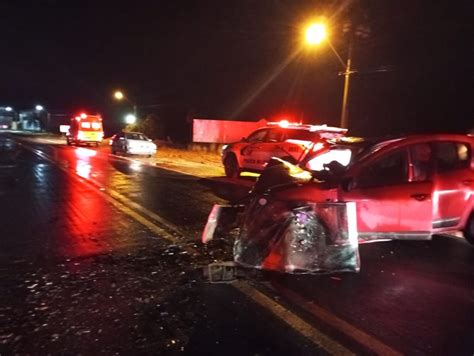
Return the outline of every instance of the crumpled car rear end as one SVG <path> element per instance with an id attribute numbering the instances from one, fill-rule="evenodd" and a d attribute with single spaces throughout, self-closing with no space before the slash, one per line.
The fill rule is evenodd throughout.
<path id="1" fill-rule="evenodd" d="M 244 213 L 239 235 L 235 242 L 234 249 L 234 258 L 237 263 L 244 266 L 290 273 L 321 273 L 344 272 L 358 272 L 360 268 L 355 210 L 355 205 L 351 203 L 320 203 L 285 201 L 273 200 L 267 196 L 259 196 L 252 201 Z"/>
<path id="2" fill-rule="evenodd" d="M 287 199 L 285 192 L 292 189 L 299 189 L 314 181 L 310 173 L 288 162 L 278 159 L 272 159 L 252 189 L 244 205 L 215 205 L 212 210 L 202 236 L 203 242 L 207 242 L 215 237 L 220 238 L 224 236 L 235 239 L 233 253 L 235 262 L 242 266 L 288 273 L 314 273 L 359 272 L 360 265 L 355 203 L 350 202 L 304 201 L 306 199 Z"/>

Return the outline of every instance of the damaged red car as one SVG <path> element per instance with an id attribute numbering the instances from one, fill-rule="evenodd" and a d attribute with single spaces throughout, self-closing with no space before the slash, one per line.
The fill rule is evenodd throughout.
<path id="1" fill-rule="evenodd" d="M 358 140 L 344 139 L 326 146 L 300 163 L 299 167 L 280 160 L 271 161 L 253 189 L 245 205 L 239 207 L 239 232 L 234 249 L 235 260 L 243 265 L 289 272 L 311 272 L 359 271 L 358 243 L 382 240 L 426 240 L 437 234 L 461 231 L 469 243 L 474 244 L 474 137 L 469 135 L 439 134 L 435 135 L 416 135 L 387 140 Z M 206 234 L 219 230 L 218 208 L 213 210 L 215 223 L 208 224 Z"/>

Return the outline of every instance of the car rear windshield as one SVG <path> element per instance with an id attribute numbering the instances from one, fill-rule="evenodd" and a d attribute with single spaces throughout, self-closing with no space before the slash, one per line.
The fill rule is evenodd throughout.
<path id="1" fill-rule="evenodd" d="M 80 124 L 80 128 L 78 128 L 82 131 L 101 131 L 103 130 L 101 122 L 91 121 L 81 121 Z"/>
<path id="2" fill-rule="evenodd" d="M 126 136 L 127 139 L 136 140 L 147 140 L 147 137 L 145 135 L 138 133 L 127 133 Z"/>
<path id="3" fill-rule="evenodd" d="M 320 137 L 319 133 L 305 130 L 296 129 L 294 130 L 285 130 L 284 134 L 282 135 L 284 136 L 283 140 L 291 139 L 307 141 L 316 141 L 320 139 Z"/>

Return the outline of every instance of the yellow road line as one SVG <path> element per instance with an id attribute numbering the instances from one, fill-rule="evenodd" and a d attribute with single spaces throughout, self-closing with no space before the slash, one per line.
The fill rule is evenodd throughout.
<path id="1" fill-rule="evenodd" d="M 242 293 L 250 298 L 265 309 L 270 311 L 275 316 L 298 332 L 316 345 L 322 348 L 327 352 L 334 355 L 355 355 L 350 351 L 337 342 L 327 336 L 292 312 L 270 298 L 266 295 L 251 286 L 247 283 L 241 282 L 231 284 Z"/>
<path id="2" fill-rule="evenodd" d="M 357 328 L 333 314 L 312 302 L 310 302 L 294 292 L 279 284 L 275 284 L 275 291 L 310 313 L 314 315 L 315 317 L 331 327 L 346 335 L 359 344 L 378 355 L 399 356 L 402 354 L 370 335 Z"/>

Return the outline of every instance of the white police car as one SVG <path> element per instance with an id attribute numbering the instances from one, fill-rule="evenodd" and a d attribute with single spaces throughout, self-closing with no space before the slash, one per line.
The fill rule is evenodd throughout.
<path id="1" fill-rule="evenodd" d="M 245 138 L 241 141 L 223 146 L 222 154 L 222 160 L 225 170 L 226 176 L 231 177 L 238 177 L 242 171 L 257 172 L 261 172 L 264 168 L 265 164 L 273 157 L 278 157 L 293 163 L 300 162 L 309 152 L 318 150 L 327 139 L 333 139 L 346 135 L 347 129 L 335 127 L 330 127 L 326 125 L 309 125 L 288 123 L 287 121 L 282 121 L 277 123 L 270 123 L 265 127 L 258 129 Z"/>

